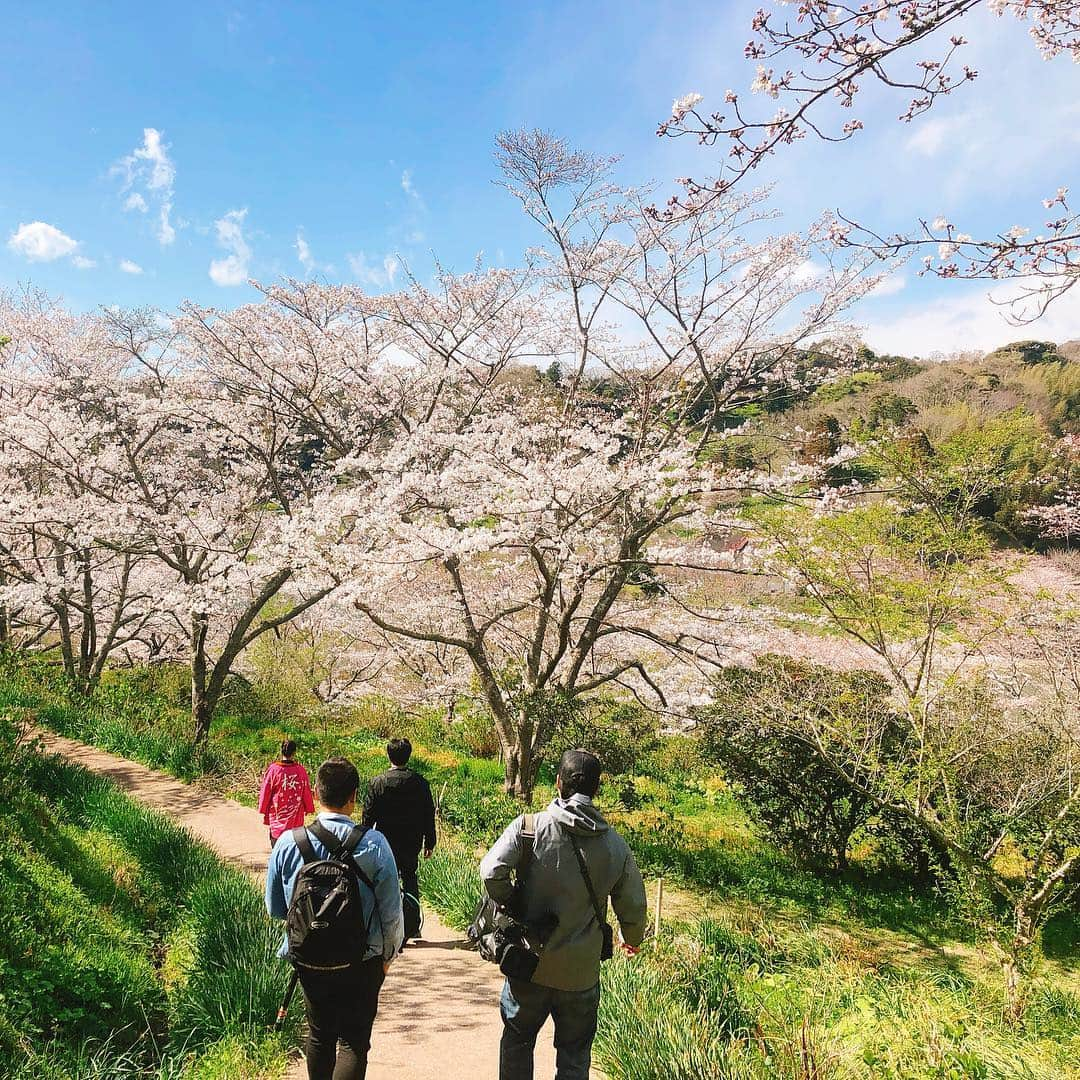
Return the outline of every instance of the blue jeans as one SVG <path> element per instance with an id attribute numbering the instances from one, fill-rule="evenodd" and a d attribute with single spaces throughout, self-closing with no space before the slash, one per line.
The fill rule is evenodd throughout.
<path id="1" fill-rule="evenodd" d="M 596 1033 L 600 989 L 599 984 L 585 991 L 562 991 L 519 980 L 507 979 L 501 997 L 501 1012 L 504 1026 L 500 1047 L 500 1080 L 533 1080 L 534 1070 L 533 1054 L 538 1033 L 549 1015 L 555 1020 L 556 1080 L 589 1080 L 592 1044 Z"/>

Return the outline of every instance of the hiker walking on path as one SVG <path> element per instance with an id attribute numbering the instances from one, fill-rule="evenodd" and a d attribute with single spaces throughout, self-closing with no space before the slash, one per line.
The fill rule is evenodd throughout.
<path id="1" fill-rule="evenodd" d="M 402 881 L 403 890 L 407 897 L 405 912 L 405 940 L 415 937 L 419 931 L 419 901 L 418 866 L 421 849 L 426 859 L 430 857 L 436 845 L 435 806 L 430 786 L 426 780 L 407 767 L 412 751 L 411 743 L 406 739 L 392 739 L 386 749 L 391 768 L 371 780 L 364 806 L 363 823 L 382 832 L 391 846 Z"/>
<path id="2" fill-rule="evenodd" d="M 557 1065 L 556 1080 L 588 1080 L 600 997 L 599 974 L 601 961 L 611 955 L 612 932 L 607 920 L 608 896 L 620 925 L 624 947 L 633 952 L 644 936 L 647 918 L 645 889 L 638 867 L 625 841 L 609 826 L 591 800 L 599 788 L 602 767 L 597 757 L 586 750 L 567 750 L 561 758 L 557 778 L 558 794 L 545 811 L 529 816 L 533 831 L 531 845 L 524 833 L 525 817 L 515 819 L 481 862 L 480 874 L 487 893 L 497 904 L 510 905 L 524 924 L 539 925 L 557 918 L 557 924 L 547 937 L 531 980 L 507 978 L 501 997 L 502 1031 L 499 1080 L 533 1080 L 535 1038 L 549 1015 L 554 1019 Z M 516 870 L 517 885 L 510 879 Z"/>
<path id="3" fill-rule="evenodd" d="M 287 936 L 278 955 L 292 959 L 304 994 L 308 1029 L 306 1056 L 309 1080 L 362 1080 L 366 1075 L 370 1038 L 383 980 L 402 944 L 402 912 L 397 867 L 385 837 L 353 821 L 359 783 L 357 768 L 345 758 L 331 758 L 322 764 L 316 776 L 321 811 L 315 824 L 283 834 L 270 856 L 266 880 L 266 908 L 273 918 L 287 919 Z"/>
<path id="4" fill-rule="evenodd" d="M 304 824 L 306 814 L 315 812 L 309 776 L 306 769 L 295 760 L 297 745 L 291 738 L 281 742 L 281 758 L 269 766 L 261 783 L 257 807 L 268 827 L 271 849 L 281 834 Z"/>

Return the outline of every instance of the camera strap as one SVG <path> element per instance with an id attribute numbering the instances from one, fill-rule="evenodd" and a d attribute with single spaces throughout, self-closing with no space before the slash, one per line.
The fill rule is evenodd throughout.
<path id="1" fill-rule="evenodd" d="M 594 888 L 590 874 L 583 853 L 573 835 L 567 829 L 566 834 L 575 853 L 581 874 L 584 880 L 598 924 L 602 927 L 607 924 L 605 911 L 601 906 Z"/>
<path id="2" fill-rule="evenodd" d="M 523 851 L 523 857 L 518 869 L 516 881 L 516 887 L 519 891 L 526 880 L 534 858 L 535 839 L 536 833 L 535 822 L 536 814 L 528 813 L 523 816 L 521 836 Z"/>

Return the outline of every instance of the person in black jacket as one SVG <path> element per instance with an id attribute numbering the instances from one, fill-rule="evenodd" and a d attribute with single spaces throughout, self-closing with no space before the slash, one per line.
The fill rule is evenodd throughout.
<path id="1" fill-rule="evenodd" d="M 421 849 L 426 859 L 430 857 L 436 845 L 435 808 L 430 786 L 426 780 L 407 767 L 412 751 L 411 743 L 406 739 L 392 739 L 386 747 L 391 768 L 370 781 L 363 814 L 363 824 L 380 831 L 388 840 L 395 857 L 405 893 L 412 897 L 419 898 L 418 863 Z M 414 922 L 410 904 L 406 912 L 406 938 L 414 937 L 418 931 L 419 910 L 417 905 Z"/>

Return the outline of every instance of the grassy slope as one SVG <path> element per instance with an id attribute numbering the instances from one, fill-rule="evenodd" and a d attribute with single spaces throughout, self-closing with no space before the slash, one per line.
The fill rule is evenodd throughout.
<path id="1" fill-rule="evenodd" d="M 858 870 L 842 881 L 801 872 L 778 850 L 757 840 L 724 786 L 700 779 L 679 781 L 679 762 L 663 774 L 636 778 L 634 810 L 619 805 L 615 783 L 604 808 L 630 838 L 645 869 L 666 874 L 669 883 L 667 912 L 684 914 L 632 965 L 617 960 L 605 970 L 605 999 L 597 1057 L 615 1080 L 652 1080 L 659 1060 L 670 1077 L 733 1076 L 1058 1077 L 1071 1075 L 1080 1056 L 1080 992 L 1076 922 L 1061 918 L 1047 936 L 1046 975 L 1036 984 L 1025 1030 L 1018 1033 L 1001 1025 L 997 972 L 937 897 L 918 894 L 909 884 Z M 49 723 L 75 736 L 189 777 L 209 772 L 209 782 L 250 800 L 261 767 L 286 731 L 250 700 L 236 699 L 218 723 L 207 759 L 196 761 L 184 745 L 186 719 L 177 694 L 169 702 L 168 686 L 117 676 L 94 708 L 72 705 L 47 689 L 38 678 L 10 677 L 0 690 L 0 703 L 42 709 Z M 417 766 L 430 777 L 456 835 L 424 869 L 425 899 L 459 927 L 469 919 L 477 894 L 475 854 L 517 811 L 498 789 L 498 763 L 470 756 L 450 745 L 429 722 L 412 721 Z M 347 753 L 367 776 L 383 768 L 382 737 L 408 722 L 380 705 L 338 723 L 290 722 L 287 733 L 299 737 L 303 759 L 314 762 L 331 753 Z"/>
<path id="2" fill-rule="evenodd" d="M 6 789 L 14 795 L 0 810 L 4 843 L 0 855 L 0 1055 L 0 1075 L 20 1080 L 94 1080 L 154 1077 L 164 1080 L 222 1080 L 226 1077 L 269 1077 L 281 1073 L 284 1042 L 266 1035 L 284 980 L 273 956 L 279 938 L 262 911 L 261 897 L 248 877 L 223 865 L 213 854 L 162 817 L 134 803 L 111 784 L 76 767 L 28 753 L 0 765 Z M 285 1044 L 297 1042 L 295 1026 L 286 1033 Z"/>

